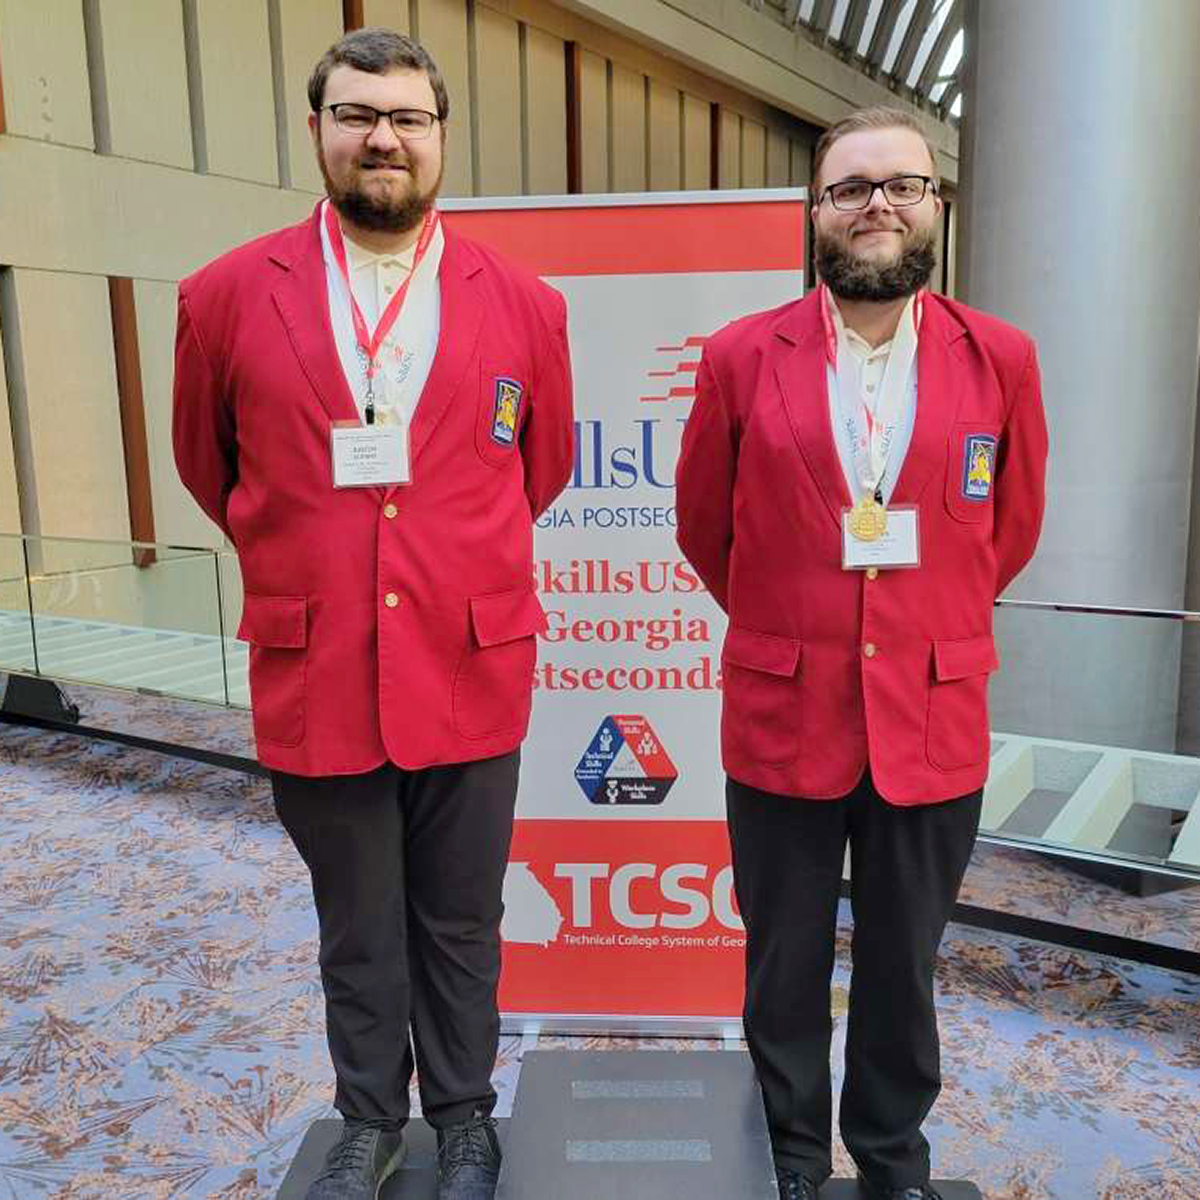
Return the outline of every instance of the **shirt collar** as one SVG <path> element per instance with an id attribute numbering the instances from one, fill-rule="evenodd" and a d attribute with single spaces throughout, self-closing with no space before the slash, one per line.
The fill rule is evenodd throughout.
<path id="1" fill-rule="evenodd" d="M 352 273 L 387 263 L 394 263 L 398 269 L 407 270 L 411 267 L 415 253 L 415 243 L 402 251 L 377 253 L 360 246 L 348 236 L 344 236 L 347 258 L 347 264 Z"/>
<path id="2" fill-rule="evenodd" d="M 828 366 L 836 369 L 839 346 L 844 343 L 864 360 L 875 354 L 890 350 L 892 339 L 878 347 L 872 347 L 854 331 L 846 328 L 831 290 L 823 282 L 818 285 L 818 301 L 825 342 Z M 901 315 L 901 320 L 911 319 L 919 334 L 923 313 L 924 289 L 909 298 Z"/>

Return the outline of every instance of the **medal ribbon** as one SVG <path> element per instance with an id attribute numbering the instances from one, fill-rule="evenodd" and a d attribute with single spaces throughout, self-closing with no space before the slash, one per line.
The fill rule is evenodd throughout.
<path id="1" fill-rule="evenodd" d="M 820 296 L 821 313 L 825 336 L 827 361 L 835 372 L 837 405 L 843 427 L 850 442 L 855 474 L 864 496 L 871 496 L 881 503 L 880 487 L 887 468 L 887 462 L 903 408 L 907 400 L 909 376 L 917 350 L 919 326 L 922 314 L 922 296 L 919 292 L 910 303 L 911 321 L 902 319 L 894 336 L 880 384 L 878 401 L 874 413 L 864 402 L 859 385 L 859 370 L 845 338 L 839 339 L 825 287 L 821 285 Z"/>
<path id="2" fill-rule="evenodd" d="M 369 330 L 354 294 L 350 280 L 347 256 L 341 227 L 332 205 L 325 203 L 325 225 L 330 244 L 341 275 L 347 289 L 357 344 L 367 360 L 366 368 L 367 380 L 366 423 L 371 425 L 374 419 L 373 382 L 378 365 L 376 360 L 380 349 L 401 314 L 412 280 L 428 250 L 439 223 L 437 211 L 431 208 L 427 213 L 417 242 L 412 264 L 404 281 L 383 311 L 373 335 Z"/>

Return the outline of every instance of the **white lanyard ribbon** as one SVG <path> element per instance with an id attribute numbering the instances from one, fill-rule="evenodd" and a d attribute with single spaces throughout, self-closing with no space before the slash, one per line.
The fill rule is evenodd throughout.
<path id="1" fill-rule="evenodd" d="M 861 383 L 861 366 L 850 346 L 844 329 L 837 338 L 836 397 L 841 433 L 849 444 L 854 473 L 863 494 L 877 497 L 886 472 L 890 453 L 909 397 L 909 378 L 917 352 L 918 336 L 911 299 L 903 313 L 892 341 L 873 408 L 865 403 Z"/>

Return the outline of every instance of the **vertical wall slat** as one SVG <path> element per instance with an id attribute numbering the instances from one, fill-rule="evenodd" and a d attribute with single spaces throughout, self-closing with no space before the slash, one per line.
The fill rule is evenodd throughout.
<path id="1" fill-rule="evenodd" d="M 523 91 L 527 99 L 528 142 L 527 183 L 529 194 L 562 194 L 568 190 L 567 165 L 568 131 L 566 85 L 563 63 L 564 53 L 562 40 L 532 26 L 524 26 L 525 60 Z"/>
<path id="2" fill-rule="evenodd" d="M 449 196 L 468 196 L 473 194 L 474 180 L 472 165 L 472 111 L 468 41 L 468 5 L 462 0 L 418 0 L 410 11 L 416 18 L 416 35 L 434 59 L 445 81 L 449 94 L 451 111 L 448 124 L 443 194 Z"/>
<path id="3" fill-rule="evenodd" d="M 208 172 L 275 186 L 279 183 L 269 22 L 266 3 L 247 4 L 240 0 L 185 0 L 185 13 L 190 9 L 201 103 Z"/>
<path id="4" fill-rule="evenodd" d="M 409 31 L 409 9 L 408 0 L 363 0 L 362 9 L 362 19 L 365 26 L 387 28 L 403 34 Z"/>
<path id="5" fill-rule="evenodd" d="M 618 192 L 641 191 L 646 189 L 646 119 L 645 76 L 614 62 L 611 75 L 612 97 L 611 132 L 613 153 L 612 172 L 612 189 Z"/>
<path id="6" fill-rule="evenodd" d="M 581 49 L 576 41 L 564 42 L 564 69 L 566 105 L 567 147 L 567 192 L 572 195 L 582 192 L 582 176 Z"/>
<path id="7" fill-rule="evenodd" d="M 0 463 L 12 463 L 12 472 L 0 471 L 0 533 L 33 532 L 34 525 L 25 526 L 22 518 L 20 477 L 22 464 L 18 456 L 15 406 L 18 402 L 15 385 L 10 391 L 11 372 L 7 366 L 8 357 L 16 355 L 19 343 L 19 329 L 8 323 L 15 319 L 15 302 L 12 285 L 12 271 L 0 269 Z"/>
<path id="8" fill-rule="evenodd" d="M 609 148 L 608 61 L 586 50 L 580 50 L 578 60 L 579 68 L 580 166 L 580 187 L 584 193 L 601 193 L 609 191 L 612 185 L 609 174 Z"/>
<path id="9" fill-rule="evenodd" d="M 790 179 L 790 161 L 789 144 L 786 134 L 777 129 L 769 127 L 767 131 L 766 162 L 766 182 L 768 187 L 787 187 Z"/>
<path id="10" fill-rule="evenodd" d="M 766 130 L 763 125 L 748 118 L 742 118 L 742 186 L 749 188 L 760 188 L 766 185 Z"/>
<path id="11" fill-rule="evenodd" d="M 719 115 L 719 187 L 723 189 L 742 187 L 741 164 L 741 119 L 739 115 L 722 106 Z"/>
<path id="12" fill-rule="evenodd" d="M 684 156 L 682 185 L 685 189 L 694 190 L 709 188 L 711 180 L 711 105 L 685 92 L 682 96 L 683 152 Z"/>
<path id="13" fill-rule="evenodd" d="M 148 443 L 136 313 L 132 281 L 126 277 L 108 277 L 117 390 L 124 458 L 130 536 L 133 541 L 150 542 L 156 541 Z M 154 563 L 154 551 L 134 549 L 134 563 L 140 567 Z"/>
<path id="14" fill-rule="evenodd" d="M 291 187 L 323 195 L 324 187 L 317 163 L 308 126 L 309 103 L 307 96 L 307 83 L 313 68 L 324 53 L 342 34 L 338 0 L 309 0 L 305 5 L 297 5 L 286 0 L 278 0 L 277 123 L 281 125 L 280 140 L 286 148 L 286 161 Z"/>
<path id="15" fill-rule="evenodd" d="M 474 24 L 475 50 L 480 65 L 477 82 L 478 176 L 475 190 L 482 195 L 515 195 L 522 191 L 520 97 L 520 62 L 518 24 L 509 17 L 481 5 L 476 7 Z"/>

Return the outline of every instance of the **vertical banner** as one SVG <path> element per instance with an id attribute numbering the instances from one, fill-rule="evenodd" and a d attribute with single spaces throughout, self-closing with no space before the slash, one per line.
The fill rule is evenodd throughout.
<path id="1" fill-rule="evenodd" d="M 451 229 L 491 246 L 554 285 L 566 298 L 575 383 L 576 457 L 570 485 L 537 524 L 535 585 L 550 625 L 540 642 L 531 730 L 524 749 L 514 842 L 506 881 L 501 1009 L 510 1020 L 572 1018 L 599 1028 L 615 1017 L 624 1028 L 650 1017 L 709 1025 L 741 1013 L 744 931 L 733 894 L 719 749 L 721 613 L 675 545 L 674 474 L 704 341 L 730 319 L 795 300 L 803 291 L 805 191 L 787 190 L 445 201 L 439 204 Z"/>

